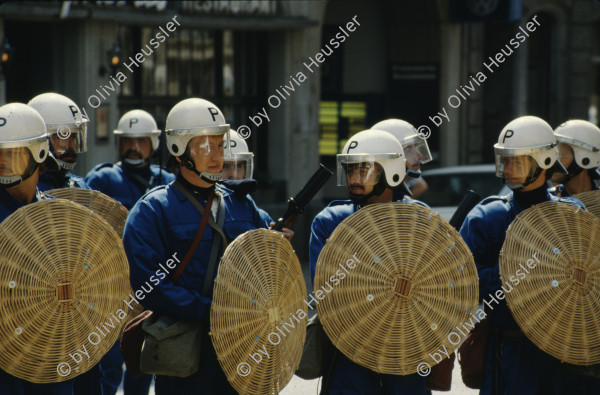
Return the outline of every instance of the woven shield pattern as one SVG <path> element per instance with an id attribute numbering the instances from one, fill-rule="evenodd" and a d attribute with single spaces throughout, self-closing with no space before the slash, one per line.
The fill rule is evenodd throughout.
<path id="1" fill-rule="evenodd" d="M 600 218 L 600 190 L 595 190 L 591 191 L 580 193 L 573 196 L 583 202 L 589 212 L 590 212 Z"/>
<path id="2" fill-rule="evenodd" d="M 105 220 L 81 205 L 62 199 L 49 199 L 24 206 L 5 219 L 0 226 L 0 329 L 0 368 L 14 376 L 36 383 L 58 382 L 73 378 L 93 367 L 118 339 L 126 319 L 116 311 L 124 308 L 131 312 L 123 302 L 131 292 L 128 263 L 120 237 Z M 70 356 L 81 350 L 84 345 L 90 357 L 83 355 L 79 364 Z M 68 372 L 58 365 L 64 362 L 70 365 Z M 94 331 L 98 336 L 90 335 Z"/>
<path id="3" fill-rule="evenodd" d="M 215 283 L 211 313 L 211 338 L 221 366 L 232 386 L 241 394 L 277 394 L 289 383 L 300 362 L 306 331 L 307 314 L 306 287 L 300 264 L 291 244 L 279 232 L 263 229 L 256 229 L 238 236 L 227 248 L 219 264 L 218 273 Z"/>
<path id="4" fill-rule="evenodd" d="M 508 228 L 500 259 L 500 273 L 503 284 L 519 270 L 526 275 L 510 292 L 505 293 L 507 303 L 515 320 L 525 335 L 541 350 L 564 362 L 580 365 L 600 363 L 600 218 L 573 205 L 556 202 L 546 202 L 534 206 L 520 213 Z"/>
<path id="5" fill-rule="evenodd" d="M 444 347 L 451 352 L 458 345 L 450 343 L 448 336 L 456 326 L 468 320 L 477 309 L 478 278 L 472 255 L 457 231 L 435 212 L 419 205 L 398 202 L 368 205 L 341 222 L 327 241 L 318 259 L 315 277 L 315 289 L 327 289 L 337 280 L 317 307 L 325 331 L 336 347 L 351 360 L 378 373 L 405 375 L 415 373 L 421 361 L 431 362 L 430 354 Z M 342 280 L 340 275 L 344 268 L 348 271 Z"/>
<path id="6" fill-rule="evenodd" d="M 46 194 L 53 196 L 57 198 L 66 199 L 82 205 L 88 208 L 96 213 L 106 220 L 113 228 L 121 239 L 128 213 L 128 209 L 116 200 L 98 191 L 79 188 L 61 188 L 47 191 Z"/>

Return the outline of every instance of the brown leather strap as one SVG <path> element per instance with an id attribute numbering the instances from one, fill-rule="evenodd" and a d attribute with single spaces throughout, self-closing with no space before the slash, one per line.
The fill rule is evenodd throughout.
<path id="1" fill-rule="evenodd" d="M 182 261 L 179 265 L 176 271 L 173 276 L 173 283 L 176 283 L 178 279 L 191 259 L 202 237 L 210 216 L 210 212 L 214 195 L 214 191 L 211 191 L 208 197 L 207 202 L 202 215 L 202 219 L 198 230 L 192 244 L 188 250 Z"/>

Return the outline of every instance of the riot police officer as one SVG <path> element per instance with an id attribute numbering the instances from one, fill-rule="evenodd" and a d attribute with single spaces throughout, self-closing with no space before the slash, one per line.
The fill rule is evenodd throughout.
<path id="1" fill-rule="evenodd" d="M 561 163 L 567 170 L 569 174 L 556 174 L 552 177 L 552 181 L 563 184 L 556 186 L 555 193 L 558 196 L 569 196 L 588 191 L 600 189 L 600 175 L 599 171 L 600 161 L 600 128 L 592 123 L 584 120 L 569 120 L 554 130 L 555 135 L 559 143 L 558 147 L 559 151 L 559 159 Z"/>
<path id="2" fill-rule="evenodd" d="M 44 194 L 36 187 L 38 183 L 40 166 L 48 156 L 49 146 L 44 120 L 36 110 L 22 103 L 10 103 L 0 107 L 0 222 L 17 210 L 25 205 L 45 199 Z M 73 395 L 73 379 L 59 383 L 41 384 L 36 384 L 12 376 L 0 369 L 0 394 L 44 395 L 48 394 L 59 395 Z"/>
<path id="3" fill-rule="evenodd" d="M 91 188 L 99 191 L 117 200 L 129 209 L 133 206 L 140 197 L 155 186 L 163 185 L 174 180 L 175 176 L 157 165 L 150 163 L 151 154 L 159 148 L 159 137 L 161 132 L 157 127 L 155 120 L 150 114 L 142 110 L 131 110 L 122 116 L 116 129 L 113 131 L 121 160 L 117 163 L 104 163 L 97 166 L 87 174 L 86 181 Z"/>
<path id="4" fill-rule="evenodd" d="M 558 160 L 557 142 L 551 127 L 542 119 L 532 116 L 523 116 L 512 121 L 503 128 L 495 145 L 496 173 L 512 191 L 505 197 L 493 196 L 485 199 L 472 209 L 463 223 L 460 233 L 472 252 L 479 276 L 480 300 L 484 300 L 502 287 L 505 293 L 512 291 L 512 285 L 501 285 L 498 262 L 500 251 L 504 242 L 507 228 L 519 213 L 536 204 L 549 201 L 560 201 L 584 207 L 579 200 L 571 198 L 560 198 L 550 195 L 545 183 L 553 174 L 566 172 Z M 578 380 L 561 368 L 560 362 L 540 350 L 522 334 L 503 298 L 490 314 L 492 333 L 488 343 L 487 360 L 481 394 L 583 393 L 587 380 Z"/>
<path id="5" fill-rule="evenodd" d="M 222 231 L 228 242 L 246 231 L 258 228 L 267 228 L 270 224 L 260 217 L 256 204 L 247 196 L 236 193 L 216 182 L 221 178 L 224 158 L 224 142 L 230 129 L 220 109 L 208 101 L 198 98 L 191 98 L 179 102 L 169 112 L 166 123 L 166 141 L 172 160 L 180 169 L 175 183 L 156 188 L 144 196 L 131 210 L 124 231 L 124 245 L 130 265 L 132 288 L 148 291 L 143 302 L 145 307 L 159 314 L 182 320 L 208 320 L 212 298 L 201 295 L 214 240 L 220 234 L 208 225 L 205 229 L 202 238 L 176 285 L 168 276 L 155 287 L 148 282 L 150 275 L 160 269 L 158 264 L 174 254 L 185 256 L 201 222 L 202 214 L 191 199 L 203 206 L 212 201 L 210 215 L 214 218 L 224 215 Z M 216 355 L 208 334 L 208 326 L 204 326 L 200 370 L 188 377 L 156 376 L 155 389 L 157 394 L 171 394 L 175 390 L 180 394 L 196 394 L 200 390 L 205 394 L 235 394 L 234 389 L 229 384 L 217 360 Z M 220 257 L 224 246 L 215 244 Z M 285 230 L 286 237 L 291 238 L 293 232 Z"/>
<path id="6" fill-rule="evenodd" d="M 413 197 L 417 198 L 427 190 L 428 186 L 426 182 L 421 175 L 421 165 L 431 161 L 432 157 L 426 140 L 421 137 L 416 129 L 412 124 L 400 119 L 389 119 L 379 122 L 372 126 L 371 129 L 378 130 L 382 130 L 388 132 L 398 139 L 404 150 L 404 156 L 406 160 L 406 174 L 405 182 Z"/>
<path id="7" fill-rule="evenodd" d="M 330 235 L 343 220 L 361 208 L 369 204 L 391 202 L 395 200 L 421 203 L 414 200 L 407 200 L 400 191 L 395 192 L 403 183 L 406 173 L 406 166 L 403 147 L 394 136 L 387 132 L 375 129 L 360 132 L 351 137 L 344 146 L 342 153 L 337 155 L 337 172 L 338 186 L 345 186 L 351 200 L 333 201 L 314 218 L 311 228 L 310 247 L 310 258 L 311 280 L 314 280 L 315 271 L 319 255 Z M 340 352 L 336 352 L 330 377 L 324 377 L 321 394 L 367 393 L 372 394 L 427 394 L 431 392 L 426 389 L 427 379 L 416 374 L 404 376 L 376 373 L 351 361 Z"/>
<path id="8" fill-rule="evenodd" d="M 76 164 L 77 154 L 87 152 L 87 132 L 88 120 L 82 114 L 78 106 L 69 98 L 58 93 L 48 92 L 39 95 L 30 100 L 28 104 L 38 112 L 45 121 L 50 145 L 50 152 L 41 172 L 38 188 L 43 191 L 56 188 L 73 187 L 90 189 L 83 178 L 71 173 Z"/>

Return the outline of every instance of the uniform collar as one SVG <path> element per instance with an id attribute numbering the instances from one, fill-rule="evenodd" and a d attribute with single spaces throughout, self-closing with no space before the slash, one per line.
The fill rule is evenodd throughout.
<path id="1" fill-rule="evenodd" d="M 517 210 L 517 212 L 527 209 L 536 204 L 552 200 L 551 196 L 545 184 L 544 185 L 534 190 L 526 192 L 512 192 L 511 197 L 511 201 Z"/>
<path id="2" fill-rule="evenodd" d="M 117 163 L 121 168 L 122 168 L 124 172 L 129 172 L 135 174 L 137 174 L 147 179 L 151 177 L 152 175 L 151 166 L 149 163 L 147 166 L 141 167 L 136 167 L 128 165 L 125 162 L 121 161 Z"/>
<path id="3" fill-rule="evenodd" d="M 4 205 L 7 209 L 8 208 L 12 213 L 25 205 L 11 196 L 5 188 L 0 188 L 0 204 Z M 46 197 L 40 190 L 39 191 L 36 186 L 36 191 L 33 198 L 32 203 L 45 199 Z"/>
<path id="4" fill-rule="evenodd" d="M 196 197 L 203 201 L 207 200 L 200 192 L 199 190 L 209 190 L 214 188 L 215 192 L 219 193 L 223 196 L 227 195 L 227 189 L 217 183 L 213 188 L 202 188 L 195 186 L 187 181 L 180 175 L 178 175 L 177 178 L 181 185 L 189 191 Z M 175 193 L 179 201 L 183 202 L 187 199 L 183 193 L 176 188 L 171 185 L 173 183 L 170 183 L 169 186 Z"/>

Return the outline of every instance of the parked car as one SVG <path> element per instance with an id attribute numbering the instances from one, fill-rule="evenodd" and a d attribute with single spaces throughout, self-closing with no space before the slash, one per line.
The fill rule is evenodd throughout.
<path id="1" fill-rule="evenodd" d="M 422 175 L 428 185 L 428 190 L 418 198 L 429 205 L 447 220 L 451 218 L 464 196 L 468 189 L 472 189 L 484 198 L 493 195 L 505 195 L 509 193 L 510 189 L 501 183 L 501 179 L 495 176 L 495 164 L 483 164 L 481 165 L 468 165 L 447 167 L 423 171 Z"/>

